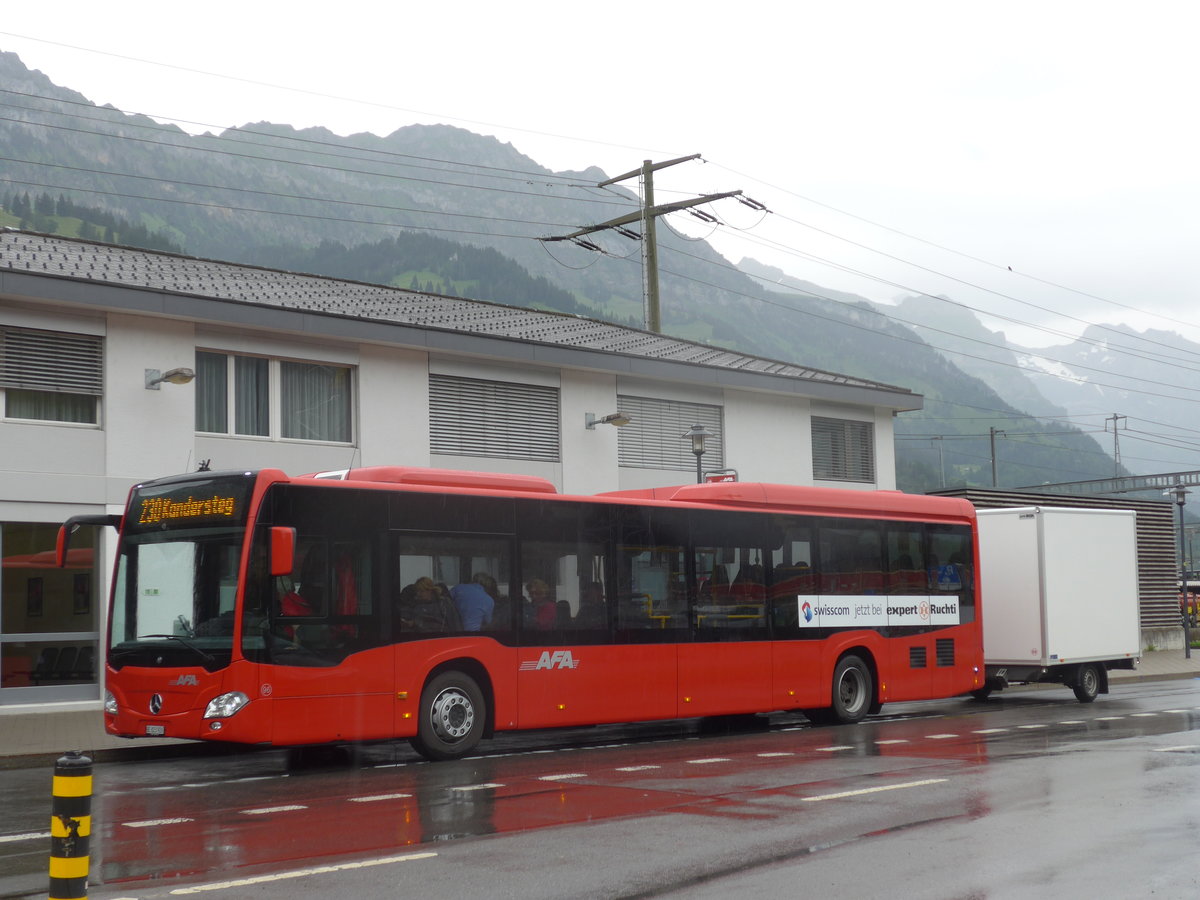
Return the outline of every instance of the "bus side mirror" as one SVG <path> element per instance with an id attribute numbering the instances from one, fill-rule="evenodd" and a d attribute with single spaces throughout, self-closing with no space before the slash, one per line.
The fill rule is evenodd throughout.
<path id="1" fill-rule="evenodd" d="M 270 575 L 274 577 L 290 574 L 294 569 L 295 554 L 296 532 L 294 528 L 281 526 L 271 526 L 270 531 Z"/>
<path id="2" fill-rule="evenodd" d="M 55 550 L 55 565 L 60 568 L 67 566 L 70 541 L 71 537 L 80 526 L 87 525 L 91 526 L 112 527 L 120 531 L 122 524 L 122 515 L 81 515 L 69 518 L 63 524 L 58 531 Z"/>

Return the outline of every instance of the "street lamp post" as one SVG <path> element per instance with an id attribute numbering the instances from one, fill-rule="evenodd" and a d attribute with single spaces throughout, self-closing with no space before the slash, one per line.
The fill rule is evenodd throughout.
<path id="1" fill-rule="evenodd" d="M 702 457 L 705 452 L 705 440 L 715 436 L 700 424 L 695 424 L 680 437 L 684 439 L 690 439 L 692 451 L 696 458 L 696 475 L 698 484 L 703 482 Z"/>
<path id="2" fill-rule="evenodd" d="M 1191 658 L 1191 646 L 1189 618 L 1187 613 L 1188 603 L 1186 558 L 1184 550 L 1185 540 L 1184 509 L 1188 491 L 1180 481 L 1172 488 L 1163 492 L 1165 496 L 1174 496 L 1179 513 L 1180 585 L 1180 591 L 1183 599 L 1182 608 L 1182 621 L 1185 658 Z"/>

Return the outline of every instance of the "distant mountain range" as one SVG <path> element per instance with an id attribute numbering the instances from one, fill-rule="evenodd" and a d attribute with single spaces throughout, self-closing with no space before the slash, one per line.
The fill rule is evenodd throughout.
<path id="1" fill-rule="evenodd" d="M 135 234 L 197 256 L 328 275 L 573 313 L 636 326 L 643 320 L 639 243 L 618 235 L 589 236 L 606 254 L 537 239 L 610 219 L 637 208 L 637 196 L 624 189 L 597 190 L 604 171 L 552 172 L 500 141 L 446 125 L 404 127 L 385 137 L 363 134 L 343 138 L 323 129 L 261 123 L 199 136 L 94 103 L 25 66 L 15 54 L 0 54 L 0 225 L 46 230 L 116 242 Z M 1157 397 L 1109 393 L 1099 375 L 1084 382 L 1081 374 L 1100 348 L 1086 342 L 1039 354 L 1063 360 L 1080 378 L 1069 382 L 1031 374 L 1032 356 L 978 325 L 969 311 L 934 310 L 928 298 L 915 298 L 894 309 L 795 280 L 748 259 L 735 267 L 704 242 L 687 239 L 658 221 L 663 331 L 674 336 L 905 387 L 926 395 L 926 409 L 897 419 L 898 481 L 906 491 L 991 483 L 990 427 L 1007 432 L 997 443 L 997 479 L 1002 487 L 1112 476 L 1114 460 L 1094 437 L 1066 423 L 1028 417 L 1054 410 L 1100 409 L 1169 422 L 1181 420 Z M 933 349 L 955 350 L 951 336 L 929 341 L 882 312 L 923 323 L 936 314 L 939 328 L 998 344 L 993 364 Z M 40 202 L 56 214 L 24 215 Z"/>

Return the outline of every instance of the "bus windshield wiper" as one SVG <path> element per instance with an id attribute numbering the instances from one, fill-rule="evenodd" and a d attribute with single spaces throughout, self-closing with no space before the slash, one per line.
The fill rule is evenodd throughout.
<path id="1" fill-rule="evenodd" d="M 206 662 L 211 664 L 216 662 L 215 658 L 204 650 L 185 639 L 177 635 L 171 634 L 148 634 L 138 636 L 138 640 L 149 639 L 165 639 L 177 641 L 184 646 L 198 655 Z"/>

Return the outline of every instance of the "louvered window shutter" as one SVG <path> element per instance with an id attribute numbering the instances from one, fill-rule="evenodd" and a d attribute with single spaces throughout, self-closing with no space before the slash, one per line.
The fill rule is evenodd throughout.
<path id="1" fill-rule="evenodd" d="M 691 442 L 680 437 L 695 424 L 701 424 L 715 436 L 706 441 L 702 464 L 705 469 L 714 470 L 724 467 L 722 407 L 713 405 L 621 395 L 617 397 L 619 410 L 632 418 L 630 424 L 619 429 L 618 444 L 618 465 L 626 467 L 695 471 L 696 459 L 691 450 Z"/>
<path id="2" fill-rule="evenodd" d="M 561 461 L 559 390 L 553 387 L 431 374 L 430 379 L 430 453 L 557 462 Z"/>
<path id="3" fill-rule="evenodd" d="M 813 416 L 812 422 L 813 476 L 815 480 L 826 480 L 864 482 L 875 482 L 875 460 L 872 423 L 819 417 Z"/>
<path id="4" fill-rule="evenodd" d="M 103 391 L 102 339 L 98 336 L 18 328 L 2 327 L 0 331 L 0 388 L 101 396 Z"/>

